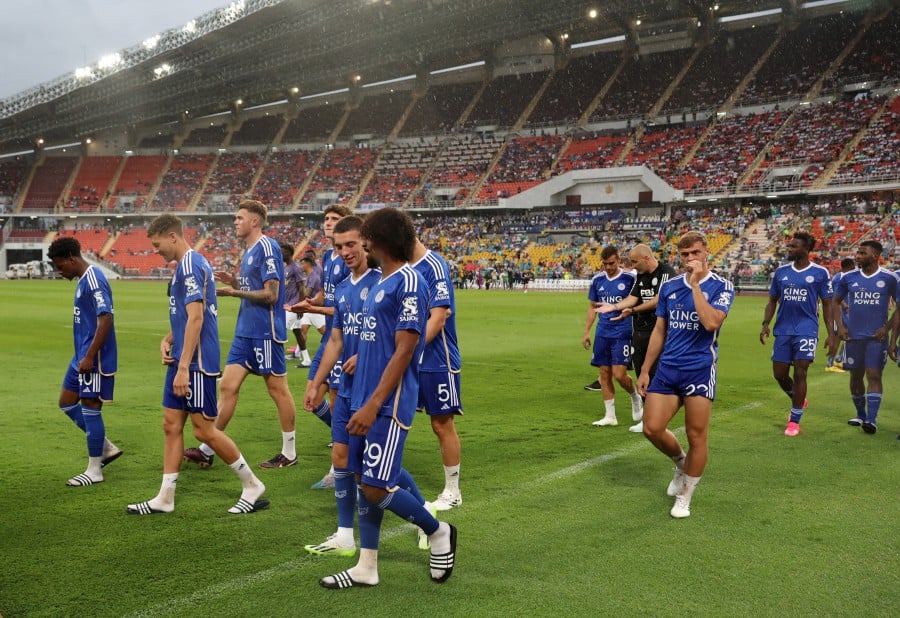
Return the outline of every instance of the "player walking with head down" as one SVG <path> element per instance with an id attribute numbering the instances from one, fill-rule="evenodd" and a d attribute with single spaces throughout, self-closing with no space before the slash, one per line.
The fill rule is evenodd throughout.
<path id="1" fill-rule="evenodd" d="M 148 236 L 157 252 L 168 262 L 175 260 L 177 264 L 169 285 L 169 315 L 171 330 L 162 340 L 160 348 L 162 363 L 168 366 L 163 397 L 165 442 L 162 484 L 158 495 L 148 501 L 127 505 L 127 512 L 136 516 L 172 512 L 184 445 L 183 434 L 186 418 L 190 416 L 195 436 L 213 449 L 235 472 L 241 481 L 243 489 L 239 501 L 227 511 L 233 514 L 243 514 L 257 511 L 268 506 L 268 500 L 260 498 L 266 488 L 254 474 L 232 440 L 217 427 L 216 378 L 219 374 L 220 356 L 217 321 L 217 304 L 213 271 L 206 259 L 191 249 L 183 235 L 181 219 L 168 213 L 156 218 L 148 228 Z"/>
<path id="2" fill-rule="evenodd" d="M 113 315 L 113 301 L 110 286 L 102 271 L 87 263 L 81 255 L 80 245 L 75 238 L 64 237 L 55 240 L 49 247 L 48 256 L 61 276 L 69 280 L 79 278 L 75 294 L 73 328 L 74 354 L 64 379 L 59 399 L 59 407 L 86 435 L 89 459 L 87 469 L 67 481 L 68 486 L 87 486 L 104 481 L 101 468 L 120 456 L 123 452 L 107 439 L 101 411 L 103 402 L 113 400 L 115 374 L 117 370 L 117 348 Z"/>
<path id="3" fill-rule="evenodd" d="M 216 426 L 224 431 L 234 414 L 241 386 L 250 373 L 263 377 L 269 394 L 276 406 L 282 431 L 282 448 L 280 453 L 259 465 L 264 468 L 280 468 L 294 465 L 297 461 L 295 442 L 295 404 L 286 379 L 286 365 L 283 345 L 287 341 L 284 305 L 285 285 L 281 250 L 277 242 L 262 233 L 267 217 L 267 208 L 259 201 L 245 200 L 239 204 L 234 223 L 237 236 L 246 244 L 239 275 L 228 272 L 215 272 L 215 280 L 227 285 L 217 289 L 217 295 L 236 297 L 241 299 L 233 340 L 220 385 L 219 407 Z M 212 465 L 214 448 L 206 444 L 184 451 L 184 458 L 203 467 Z"/>
<path id="4" fill-rule="evenodd" d="M 790 416 L 784 432 L 785 436 L 797 436 L 800 431 L 800 421 L 807 403 L 807 372 L 815 357 L 818 341 L 819 325 L 818 306 L 821 301 L 828 340 L 829 350 L 831 346 L 832 302 L 833 293 L 830 275 L 827 270 L 809 261 L 809 252 L 814 249 L 815 240 L 809 233 L 799 232 L 793 235 L 787 246 L 787 255 L 790 262 L 776 269 L 770 286 L 769 299 L 764 311 L 760 340 L 763 345 L 770 332 L 769 325 L 778 310 L 774 329 L 775 341 L 772 357 L 774 378 L 791 400 Z M 789 373 L 793 365 L 793 379 Z"/>
<path id="5" fill-rule="evenodd" d="M 683 235 L 676 247 L 686 273 L 669 280 L 661 287 L 656 311 L 657 319 L 638 382 L 638 390 L 647 397 L 644 409 L 644 434 L 656 448 L 672 459 L 676 466 L 674 476 L 667 489 L 667 494 L 676 498 L 670 513 L 673 518 L 689 517 L 691 499 L 708 459 L 707 439 L 713 400 L 715 396 L 718 334 L 730 308 L 734 295 L 732 283 L 708 270 L 708 242 L 702 233 L 691 231 Z M 685 426 L 690 450 L 685 454 L 679 441 L 666 427 L 683 404 L 685 412 Z M 659 362 L 656 375 L 650 382 L 649 371 L 658 358 Z"/>
<path id="6" fill-rule="evenodd" d="M 858 268 L 845 274 L 839 282 L 835 295 L 835 303 L 848 305 L 846 319 L 840 311 L 836 312 L 839 337 L 845 341 L 846 357 L 844 368 L 850 371 L 850 393 L 857 414 L 848 421 L 849 425 L 862 428 L 869 435 L 877 432 L 877 418 L 882 400 L 883 389 L 882 376 L 889 350 L 889 334 L 892 329 L 889 314 L 891 298 L 900 303 L 900 285 L 894 273 L 878 265 L 883 248 L 877 241 L 868 240 L 860 243 L 856 253 L 856 261 Z"/>
<path id="7" fill-rule="evenodd" d="M 361 549 L 358 563 L 350 569 L 319 580 L 323 587 L 335 589 L 378 584 L 378 544 L 384 510 L 389 510 L 422 529 L 431 543 L 430 578 L 439 584 L 450 578 L 455 562 L 456 528 L 444 522 L 438 522 L 423 505 L 420 493 L 405 489 L 400 483 L 412 482 L 411 477 L 402 482 L 402 459 L 405 440 L 414 418 L 418 395 L 418 361 L 424 349 L 428 302 L 427 286 L 421 276 L 408 263 L 414 253 L 415 233 L 410 217 L 404 212 L 388 207 L 369 214 L 360 230 L 368 251 L 382 267 L 382 278 L 368 293 L 362 309 L 359 349 L 351 396 L 351 416 L 346 428 L 351 436 L 365 436 L 365 441 L 350 441 L 349 466 L 360 478 L 359 519 Z"/>

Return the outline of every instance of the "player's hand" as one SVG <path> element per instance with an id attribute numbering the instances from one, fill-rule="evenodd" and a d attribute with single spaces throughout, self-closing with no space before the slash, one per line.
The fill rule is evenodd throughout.
<path id="1" fill-rule="evenodd" d="M 189 378 L 188 366 L 179 366 L 173 382 L 173 391 L 176 396 L 183 397 L 190 397 Z"/>
<path id="2" fill-rule="evenodd" d="M 582 340 L 582 344 L 585 350 L 590 350 L 591 346 L 591 340 L 589 335 L 585 335 Z"/>
<path id="3" fill-rule="evenodd" d="M 874 338 L 880 341 L 884 340 L 887 334 L 888 329 L 887 326 L 883 326 L 874 332 Z"/>
<path id="4" fill-rule="evenodd" d="M 216 281 L 232 287 L 236 287 L 237 283 L 237 279 L 234 274 L 224 271 L 214 271 L 214 278 Z"/>
<path id="5" fill-rule="evenodd" d="M 767 339 L 770 334 L 770 330 L 768 325 L 763 325 L 761 329 L 759 339 L 761 344 L 765 345 Z"/>
<path id="6" fill-rule="evenodd" d="M 622 309 L 620 315 L 610 318 L 610 322 L 616 321 L 620 321 L 633 314 L 633 309 L 629 307 L 628 308 Z"/>
<path id="7" fill-rule="evenodd" d="M 161 361 L 163 365 L 170 365 L 174 363 L 175 359 L 171 355 L 171 343 L 166 336 L 161 340 L 160 349 L 161 357 Z"/>
<path id="8" fill-rule="evenodd" d="M 303 399 L 303 406 L 306 411 L 312 412 L 317 409 L 323 400 L 323 396 L 320 396 L 320 388 L 312 381 L 308 381 L 306 387 Z"/>
<path id="9" fill-rule="evenodd" d="M 839 327 L 838 331 L 838 335 L 842 341 L 849 341 L 850 337 L 849 338 L 849 333 L 846 327 L 847 326 L 841 326 Z"/>
<path id="10" fill-rule="evenodd" d="M 288 310 L 295 313 L 299 316 L 307 312 L 310 308 L 310 304 L 308 300 L 303 300 L 293 305 Z"/>
<path id="11" fill-rule="evenodd" d="M 600 302 L 599 305 L 594 308 L 594 312 L 598 314 L 605 314 L 610 313 L 616 311 L 614 304 L 604 302 Z"/>
<path id="12" fill-rule="evenodd" d="M 892 360 L 897 361 L 898 359 L 898 347 L 896 342 L 892 342 L 888 348 L 888 352 L 889 356 Z"/>
<path id="13" fill-rule="evenodd" d="M 641 397 L 647 397 L 647 389 L 649 386 L 650 379 L 648 373 L 642 371 L 638 379 L 636 384 L 636 388 L 638 392 Z"/>
<path id="14" fill-rule="evenodd" d="M 365 436 L 375 421 L 377 414 L 377 408 L 371 402 L 367 402 L 352 415 L 346 427 L 350 435 Z"/>
<path id="15" fill-rule="evenodd" d="M 91 373 L 94 365 L 93 359 L 86 357 L 79 360 L 78 367 L 78 373 L 83 374 Z"/>
<path id="16" fill-rule="evenodd" d="M 692 285 L 698 285 L 708 273 L 708 266 L 705 261 L 697 260 L 691 260 L 686 262 L 684 266 L 685 270 L 688 274 L 688 282 Z"/>
<path id="17" fill-rule="evenodd" d="M 357 365 L 358 356 L 359 355 L 355 354 L 345 361 L 344 361 L 341 367 L 342 374 L 354 375 Z"/>
<path id="18" fill-rule="evenodd" d="M 216 295 L 218 296 L 225 297 L 234 296 L 234 289 L 229 287 L 223 288 L 216 288 Z"/>

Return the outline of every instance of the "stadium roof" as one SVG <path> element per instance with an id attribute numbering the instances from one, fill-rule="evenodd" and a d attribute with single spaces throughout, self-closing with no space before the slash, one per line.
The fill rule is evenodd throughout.
<path id="1" fill-rule="evenodd" d="M 0 101 L 0 152 L 31 149 L 39 137 L 47 144 L 83 139 L 103 129 L 177 121 L 188 111 L 190 118 L 231 110 L 239 97 L 244 107 L 347 87 L 360 74 L 363 84 L 489 58 L 501 43 L 537 34 L 545 36 L 561 48 L 578 42 L 669 27 L 698 22 L 712 23 L 724 17 L 776 9 L 790 15 L 800 10 L 797 0 L 721 0 L 721 7 L 710 0 L 396 0 L 239 0 L 222 9 L 199 17 L 181 29 L 170 30 L 70 74 Z"/>

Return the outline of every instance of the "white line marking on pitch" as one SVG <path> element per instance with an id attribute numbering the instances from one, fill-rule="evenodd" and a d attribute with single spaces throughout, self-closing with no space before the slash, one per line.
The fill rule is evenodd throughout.
<path id="1" fill-rule="evenodd" d="M 304 555 L 257 572 L 219 583 L 180 597 L 146 608 L 141 611 L 127 615 L 127 618 L 137 618 L 168 613 L 182 613 L 190 606 L 207 603 L 210 599 L 225 595 L 250 586 L 266 582 L 278 577 L 284 576 L 286 572 L 304 569 L 312 565 L 323 565 L 323 571 L 327 571 L 327 562 L 315 559 L 310 555 Z M 557 481 L 573 476 L 578 473 L 627 456 L 652 447 L 651 443 L 643 439 L 625 448 L 595 457 L 542 476 L 529 483 L 525 489 L 530 492 L 535 486 Z M 392 539 L 405 534 L 410 536 L 410 543 L 414 541 L 412 524 L 405 524 L 385 529 L 381 535 L 381 539 Z M 746 412 L 761 406 L 762 402 L 751 402 L 716 414 L 718 418 L 735 413 Z M 522 492 L 517 491 L 500 492 L 503 497 Z M 684 428 L 675 429 L 676 434 L 683 434 Z M 427 553 L 422 551 L 423 565 L 426 561 Z M 497 501 L 488 499 L 482 505 Z"/>

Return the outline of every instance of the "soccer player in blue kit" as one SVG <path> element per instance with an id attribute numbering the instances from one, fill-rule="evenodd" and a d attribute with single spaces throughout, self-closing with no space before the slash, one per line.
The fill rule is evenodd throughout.
<path id="1" fill-rule="evenodd" d="M 638 389 L 646 398 L 644 409 L 644 434 L 651 443 L 675 463 L 675 474 L 667 489 L 667 494 L 676 498 L 669 515 L 676 518 L 690 517 L 691 499 L 708 460 L 707 440 L 713 400 L 715 395 L 719 329 L 726 318 L 734 297 L 732 282 L 710 271 L 708 263 L 709 252 L 707 239 L 701 232 L 691 231 L 684 234 L 677 243 L 677 250 L 685 272 L 661 285 L 656 312 L 657 319 L 638 382 Z M 683 404 L 685 412 L 685 426 L 690 450 L 685 454 L 679 441 L 667 426 Z M 658 358 L 659 365 L 651 383 L 648 373 Z"/>
<path id="2" fill-rule="evenodd" d="M 332 247 L 324 252 L 322 258 L 322 289 L 312 298 L 307 298 L 292 309 L 300 313 L 313 313 L 325 316 L 325 329 L 316 354 L 309 368 L 307 383 L 307 389 L 312 378 L 317 372 L 328 338 L 327 334 L 331 332 L 334 309 L 334 291 L 337 285 L 349 275 L 349 269 Z M 341 364 L 336 363 L 330 375 L 327 387 L 322 386 L 312 411 L 317 417 L 330 427 L 332 422 L 331 410 L 337 398 L 341 374 Z M 333 230 L 336 223 L 344 217 L 352 215 L 352 209 L 343 205 L 335 204 L 327 207 L 324 212 L 322 228 L 323 234 L 333 245 Z M 313 485 L 312 489 L 328 489 L 334 487 L 334 471 L 332 467 L 327 474 Z M 329 394 L 329 402 L 323 400 L 326 390 Z"/>
<path id="3" fill-rule="evenodd" d="M 428 302 L 427 284 L 408 263 L 413 254 L 415 231 L 408 214 L 387 206 L 368 215 L 360 231 L 369 253 L 382 267 L 382 278 L 368 293 L 362 309 L 360 339 L 351 395 L 351 416 L 347 426 L 350 436 L 365 436 L 365 441 L 350 441 L 348 465 L 360 480 L 359 508 L 360 548 L 359 560 L 353 568 L 319 580 L 323 587 L 337 589 L 378 584 L 378 545 L 384 510 L 389 510 L 422 529 L 430 542 L 430 578 L 440 584 L 449 578 L 454 567 L 457 535 L 455 527 L 434 518 L 415 494 L 401 486 L 403 448 L 416 411 L 418 396 L 418 360 L 424 349 Z"/>
<path id="4" fill-rule="evenodd" d="M 815 239 L 809 233 L 797 232 L 787 244 L 787 257 L 791 262 L 776 269 L 770 287 L 769 300 L 765 308 L 760 335 L 760 342 L 764 345 L 770 333 L 769 324 L 778 311 L 774 329 L 775 341 L 772 357 L 774 378 L 791 400 L 791 408 L 784 436 L 797 436 L 800 431 L 800 421 L 807 403 L 807 376 L 809 367 L 814 360 L 818 343 L 819 323 L 818 306 L 821 301 L 829 348 L 832 343 L 832 303 L 833 293 L 830 274 L 825 268 L 809 261 L 809 253 L 815 248 Z M 790 369 L 793 364 L 793 379 L 790 374 Z"/>
<path id="5" fill-rule="evenodd" d="M 618 424 L 615 408 L 614 378 L 629 395 L 632 403 L 632 417 L 634 421 L 641 421 L 643 403 L 628 373 L 632 342 L 632 316 L 621 318 L 621 311 L 599 313 L 597 320 L 591 365 L 599 367 L 599 377 L 604 403 L 604 416 L 592 424 L 596 426 L 614 426 Z M 621 269 L 618 249 L 614 246 L 606 246 L 601 252 L 604 272 L 595 275 L 590 284 L 589 295 L 589 304 L 582 344 L 586 350 L 591 349 L 590 330 L 599 309 L 604 305 L 614 305 L 629 296 L 634 285 L 636 276 Z"/>
<path id="6" fill-rule="evenodd" d="M 261 232 L 267 221 L 267 209 L 261 202 L 243 199 L 239 204 L 234 221 L 236 234 L 246 245 L 238 277 L 229 272 L 215 271 L 215 280 L 227 285 L 216 290 L 218 296 L 241 298 L 234 336 L 220 384 L 219 406 L 216 426 L 224 431 L 234 414 L 241 386 L 250 373 L 263 377 L 269 394 L 276 406 L 282 433 L 282 449 L 277 455 L 259 465 L 264 468 L 281 468 L 295 465 L 297 461 L 295 438 L 295 404 L 287 383 L 284 344 L 287 340 L 284 301 L 285 290 L 282 253 L 278 243 Z M 214 450 L 208 444 L 184 451 L 184 458 L 206 468 L 212 463 Z"/>
<path id="7" fill-rule="evenodd" d="M 370 266 L 359 231 L 363 220 L 353 215 L 339 220 L 334 227 L 334 249 L 350 269 L 351 274 L 335 288 L 335 302 L 332 327 L 316 373 L 308 384 L 304 399 L 304 407 L 312 411 L 322 385 L 326 383 L 334 364 L 341 362 L 343 370 L 336 400 L 332 412 L 331 434 L 333 443 L 331 457 L 333 467 L 338 519 L 338 530 L 321 543 L 304 547 L 309 553 L 320 555 L 351 556 L 355 554 L 354 523 L 357 500 L 357 484 L 354 473 L 348 467 L 349 444 L 353 441 L 360 442 L 364 438 L 348 435 L 347 424 L 350 419 L 351 390 L 357 362 L 357 353 L 362 320 L 362 308 L 370 290 L 377 285 L 381 277 L 381 271 Z"/>
<path id="8" fill-rule="evenodd" d="M 845 306 L 833 302 L 832 311 L 832 315 L 833 319 L 830 325 L 830 329 L 833 335 L 828 350 L 825 371 L 835 373 L 846 373 L 843 368 L 843 362 L 845 355 L 845 347 L 837 332 L 837 321 L 834 314 L 840 310 L 845 321 L 847 317 Z M 832 290 L 836 290 L 838 283 L 844 274 L 856 268 L 856 264 L 854 258 L 843 258 L 840 263 L 840 270 L 832 276 L 831 282 Z"/>
<path id="9" fill-rule="evenodd" d="M 448 264 L 441 255 L 430 250 L 417 239 L 413 255 L 412 266 L 422 275 L 428 285 L 429 301 L 429 311 L 425 337 L 426 345 L 424 353 L 419 363 L 419 406 L 429 416 L 432 429 L 438 439 L 445 476 L 444 488 L 432 503 L 436 511 L 445 511 L 461 505 L 462 499 L 459 483 L 461 456 L 461 443 L 455 426 L 454 417 L 463 413 L 460 397 L 461 359 L 458 343 L 455 317 L 456 311 L 454 290 Z"/>
<path id="10" fill-rule="evenodd" d="M 261 497 L 266 488 L 254 474 L 233 441 L 215 425 L 217 415 L 216 378 L 220 373 L 220 351 L 217 320 L 217 302 L 213 271 L 205 257 L 191 249 L 183 235 L 182 222 L 177 216 L 167 213 L 159 216 L 149 226 L 147 234 L 158 254 L 168 262 L 176 260 L 177 264 L 169 285 L 169 317 L 171 330 L 161 341 L 160 349 L 162 364 L 167 366 L 162 405 L 164 409 L 163 427 L 165 436 L 162 486 L 157 496 L 147 501 L 128 505 L 127 512 L 138 516 L 172 512 L 184 445 L 183 430 L 189 415 L 195 436 L 209 446 L 237 473 L 243 488 L 239 501 L 227 511 L 233 514 L 244 514 L 257 511 L 268 506 L 269 501 Z"/>
<path id="11" fill-rule="evenodd" d="M 892 325 L 889 319 L 890 299 L 900 302 L 900 287 L 897 276 L 892 272 L 878 265 L 883 248 L 877 241 L 867 240 L 860 243 L 856 252 L 856 261 L 858 268 L 845 274 L 841 279 L 835 292 L 835 302 L 847 304 L 847 318 L 837 311 L 838 335 L 845 341 L 846 357 L 843 367 L 850 371 L 850 393 L 857 414 L 848 421 L 849 425 L 862 428 L 866 434 L 875 434 L 877 430 L 877 418 L 882 400 L 883 387 L 882 376 L 888 355 Z"/>
<path id="12" fill-rule="evenodd" d="M 101 410 L 104 401 L 112 402 L 117 368 L 117 347 L 113 313 L 113 300 L 110 286 L 101 270 L 89 264 L 83 259 L 79 242 L 75 238 L 64 237 L 55 240 L 48 249 L 48 256 L 61 276 L 69 280 L 78 278 L 74 301 L 73 333 L 74 353 L 65 376 L 59 398 L 59 407 L 86 435 L 88 454 L 88 466 L 84 472 L 68 479 L 67 486 L 88 486 L 104 481 L 102 468 L 120 456 L 123 451 L 107 439 Z"/>

